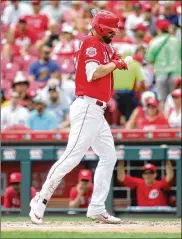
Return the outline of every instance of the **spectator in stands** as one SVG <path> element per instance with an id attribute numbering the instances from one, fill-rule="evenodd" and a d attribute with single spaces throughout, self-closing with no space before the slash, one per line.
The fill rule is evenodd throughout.
<path id="1" fill-rule="evenodd" d="M 133 5 L 133 9 L 134 13 L 130 14 L 126 17 L 125 27 L 127 31 L 126 32 L 129 37 L 134 38 L 133 30 L 137 24 L 139 24 L 143 22 L 144 20 L 144 16 L 142 12 L 142 8 L 140 3 L 137 3 Z"/>
<path id="2" fill-rule="evenodd" d="M 35 109 L 35 105 L 33 100 L 37 94 L 37 92 L 33 90 L 29 89 L 28 90 L 26 95 L 26 99 L 21 102 L 22 105 L 27 108 L 28 111 L 31 112 Z"/>
<path id="3" fill-rule="evenodd" d="M 38 39 L 41 39 L 44 33 L 48 28 L 48 23 L 49 21 L 47 16 L 40 13 L 41 7 L 41 1 L 39 0 L 31 0 L 31 5 L 33 9 L 33 14 L 24 17 L 27 22 L 28 27 L 36 34 Z"/>
<path id="4" fill-rule="evenodd" d="M 144 114 L 139 115 L 136 120 L 136 127 L 137 129 L 150 130 L 161 129 L 168 128 L 169 127 L 167 119 L 164 116 L 160 111 L 159 109 L 158 102 L 156 99 L 149 99 L 146 104 L 146 109 L 144 112 Z"/>
<path id="5" fill-rule="evenodd" d="M 56 114 L 57 120 L 58 120 L 59 128 L 65 128 L 69 127 L 70 124 L 69 119 L 69 107 L 68 100 L 66 96 L 63 91 L 64 90 L 61 90 L 59 86 L 49 86 L 49 90 L 48 88 L 49 93 L 49 97 L 48 106 L 47 108 Z"/>
<path id="6" fill-rule="evenodd" d="M 137 47 L 138 46 L 144 46 L 146 47 L 149 43 L 152 38 L 148 30 L 149 28 L 147 27 L 149 26 L 144 23 L 139 23 L 141 24 L 137 24 L 134 29 L 135 41 L 134 41 Z"/>
<path id="7" fill-rule="evenodd" d="M 46 102 L 49 102 L 50 104 L 50 97 L 49 88 L 59 88 L 60 92 L 61 101 L 64 101 L 64 104 L 68 105 L 69 99 L 67 93 L 66 94 L 65 90 L 61 90 L 62 88 L 62 80 L 59 80 L 54 78 L 50 78 L 47 83 L 47 84 L 44 88 L 39 90 L 39 94 L 42 99 Z"/>
<path id="8" fill-rule="evenodd" d="M 3 199 L 3 207 L 6 208 L 21 208 L 21 184 L 22 178 L 21 173 L 17 172 L 15 172 L 10 174 L 9 183 L 10 184 L 5 190 L 4 196 Z M 33 198 L 34 197 L 36 193 L 36 189 L 33 187 L 31 187 L 31 198 Z"/>
<path id="9" fill-rule="evenodd" d="M 22 106 L 26 107 L 29 112 L 33 110 L 34 110 L 34 106 L 33 99 L 36 95 L 36 93 L 35 91 L 30 89 L 29 86 L 29 82 L 23 74 L 22 72 L 17 72 L 17 73 L 12 86 L 13 90 L 18 93 L 19 97 L 19 104 Z"/>
<path id="10" fill-rule="evenodd" d="M 156 17 L 153 15 L 152 11 L 152 7 L 151 3 L 146 3 L 144 4 L 143 4 L 142 8 L 144 15 L 144 22 L 146 22 L 148 24 L 150 33 L 154 36 L 156 32 L 155 25 L 156 21 Z"/>
<path id="11" fill-rule="evenodd" d="M 160 180 L 156 180 L 157 176 L 157 172 L 156 167 L 155 165 L 149 163 L 143 166 L 142 170 L 143 168 L 142 178 L 134 177 L 131 176 L 125 173 L 124 165 L 124 161 L 119 161 L 119 164 L 117 168 L 117 178 L 120 183 L 124 186 L 128 187 L 131 189 L 136 189 L 137 199 L 137 206 L 167 206 L 167 199 L 165 194 L 164 191 L 169 191 L 172 186 L 172 182 L 174 177 L 174 172 L 170 161 L 168 159 L 166 162 L 166 176 Z"/>
<path id="12" fill-rule="evenodd" d="M 61 22 L 63 19 L 63 13 L 66 8 L 62 5 L 61 5 L 60 1 L 54 1 L 50 0 L 48 5 L 44 6 L 41 10 L 40 13 L 46 15 L 49 19 L 49 21 L 53 20 L 56 24 L 62 23 Z"/>
<path id="13" fill-rule="evenodd" d="M 156 97 L 154 93 L 150 91 L 146 91 L 142 93 L 141 98 L 141 105 L 139 105 L 139 106 L 135 108 L 126 124 L 126 129 L 131 129 L 135 127 L 136 126 L 136 122 L 139 117 L 143 117 L 147 108 L 146 106 L 148 101 L 151 99 L 155 99 Z"/>
<path id="14" fill-rule="evenodd" d="M 78 45 L 78 41 L 76 41 L 73 32 L 74 30 L 72 26 L 67 24 L 68 23 L 64 23 L 62 26 L 61 33 L 59 37 L 59 41 L 56 42 L 54 46 L 53 53 L 57 55 L 65 53 L 73 54 L 77 49 Z"/>
<path id="15" fill-rule="evenodd" d="M 0 100 L 1 104 L 1 108 L 6 106 L 10 104 L 10 101 L 6 99 L 5 94 L 4 88 L 3 90 L 1 87 Z"/>
<path id="16" fill-rule="evenodd" d="M 54 45 L 54 41 L 55 43 L 59 38 L 58 24 L 53 20 L 52 19 L 49 23 L 48 27 L 48 31 L 46 31 L 44 37 L 39 41 L 40 45 L 46 45 L 50 47 L 51 49 Z"/>
<path id="17" fill-rule="evenodd" d="M 160 106 L 163 111 L 164 108 L 164 104 L 167 96 L 174 88 L 174 82 L 176 78 L 176 77 L 181 75 L 181 54 L 180 43 L 176 37 L 169 35 L 168 31 L 169 33 L 170 24 L 168 20 L 160 19 L 158 19 L 156 23 L 157 33 L 157 37 L 153 39 L 149 45 L 149 46 L 146 53 L 146 60 L 154 65 L 154 68 L 156 76 L 156 89 L 159 101 L 160 101 Z M 166 52 L 168 52 L 167 56 Z"/>
<path id="18" fill-rule="evenodd" d="M 13 90 L 18 93 L 20 101 L 21 100 L 26 100 L 27 98 L 27 93 L 29 85 L 29 82 L 25 77 L 21 71 L 18 71 L 16 75 L 12 86 Z"/>
<path id="19" fill-rule="evenodd" d="M 31 46 L 35 44 L 37 40 L 37 37 L 34 31 L 33 32 L 27 24 L 27 22 L 26 17 L 21 17 L 15 28 L 12 28 L 10 31 L 12 39 L 14 39 L 16 45 L 25 50 L 26 50 Z"/>
<path id="20" fill-rule="evenodd" d="M 61 90 L 62 88 L 67 96 L 68 96 L 69 100 L 69 104 L 71 104 L 75 99 L 76 98 L 75 93 L 75 74 L 73 73 L 70 74 L 69 73 L 67 78 L 63 78 L 61 81 Z"/>
<path id="21" fill-rule="evenodd" d="M 164 10 L 163 14 L 166 20 L 167 18 L 168 22 L 169 20 L 171 24 L 177 26 L 175 27 L 179 27 L 179 18 L 178 14 L 174 12 L 174 2 L 166 1 L 168 2 L 164 3 Z"/>
<path id="22" fill-rule="evenodd" d="M 133 59 L 141 63 L 142 65 L 142 69 L 145 77 L 144 80 L 144 84 L 143 88 L 141 87 L 140 93 L 147 90 L 152 90 L 153 92 L 154 82 L 155 77 L 153 68 L 151 64 L 147 64 L 147 63 L 144 58 L 146 49 L 147 48 L 141 45 L 137 47 L 134 56 L 133 54 Z"/>
<path id="23" fill-rule="evenodd" d="M 12 92 L 10 100 L 10 104 L 6 106 L 1 109 L 1 129 L 3 130 L 7 128 L 7 127 L 19 125 L 22 126 L 22 125 L 25 126 L 29 115 L 28 110 L 23 107 L 19 105 L 19 96 L 17 92 Z"/>
<path id="24" fill-rule="evenodd" d="M 84 6 L 84 1 L 74 1 L 76 0 L 72 1 L 72 5 L 66 10 L 65 10 L 63 14 L 64 18 L 64 22 L 65 21 L 69 24 L 73 25 L 75 27 L 79 26 L 79 23 L 82 21 L 84 12 L 83 4 Z"/>
<path id="25" fill-rule="evenodd" d="M 144 75 L 142 69 L 141 64 L 134 60 L 128 65 L 128 71 L 124 71 L 116 70 L 114 72 L 114 88 L 116 93 L 115 97 L 117 102 L 118 108 L 121 114 L 128 120 L 132 112 L 138 104 L 138 101 L 136 97 L 136 93 L 139 88 L 140 88 L 144 81 Z"/>
<path id="26" fill-rule="evenodd" d="M 47 106 L 45 101 L 41 99 L 41 97 L 37 95 L 33 100 L 35 105 L 35 110 L 31 112 L 27 121 L 28 122 L 28 126 L 33 130 L 55 130 L 59 128 L 58 121 L 56 117 L 55 113 L 47 109 Z"/>
<path id="27" fill-rule="evenodd" d="M 88 206 L 89 205 L 93 190 L 92 178 L 92 174 L 90 170 L 82 169 L 84 170 L 80 170 L 78 178 L 78 182 L 76 186 L 71 189 L 69 199 L 70 199 L 69 203 L 69 207 L 72 208 L 87 208 Z"/>
<path id="28" fill-rule="evenodd" d="M 18 22 L 20 17 L 22 17 L 26 15 L 31 15 L 33 12 L 32 8 L 29 4 L 22 2 L 19 0 L 11 0 L 9 4 L 5 7 L 2 17 L 2 23 L 8 25 L 14 25 Z"/>
<path id="29" fill-rule="evenodd" d="M 167 115 L 168 115 L 169 112 L 171 108 L 174 108 L 175 104 L 174 106 L 174 101 L 172 96 L 173 95 L 169 94 L 166 100 L 164 110 L 164 114 Z M 181 89 L 182 87 L 182 79 L 181 77 L 177 77 L 179 78 L 176 78 L 174 85 L 175 89 Z"/>
<path id="30" fill-rule="evenodd" d="M 119 26 L 119 30 L 120 30 L 117 34 L 113 39 L 113 45 L 117 52 L 119 54 L 123 56 L 126 55 L 132 55 L 135 51 L 136 45 L 135 47 L 134 40 L 132 38 L 127 36 L 126 34 L 124 22 L 120 21 Z"/>
<path id="31" fill-rule="evenodd" d="M 24 54 L 24 51 L 21 51 L 21 47 L 15 43 L 15 40 L 11 32 L 10 31 L 6 33 L 6 42 L 2 47 L 2 56 L 10 60 L 11 62 L 13 58 L 14 57 L 22 55 L 23 52 Z"/>
<path id="32" fill-rule="evenodd" d="M 56 62 L 50 59 L 51 49 L 51 48 L 45 45 L 42 45 L 40 49 L 40 60 L 37 61 L 30 65 L 29 74 L 29 78 L 30 82 L 33 81 L 37 81 L 41 83 L 44 83 L 48 81 L 48 80 L 51 76 L 56 78 L 60 72 L 60 68 Z"/>
<path id="33" fill-rule="evenodd" d="M 90 24 L 92 20 L 92 18 L 93 18 L 91 13 L 91 9 L 95 8 L 95 6 L 93 5 L 85 5 L 84 8 L 83 18 L 81 22 L 80 21 L 79 25 L 77 25 L 75 29 L 78 33 L 77 35 L 80 37 L 82 33 L 82 37 L 85 37 L 89 32 L 90 28 Z"/>
<path id="34" fill-rule="evenodd" d="M 170 109 L 168 114 L 167 116 L 169 124 L 170 127 L 173 128 L 181 128 L 181 119 L 182 121 L 181 114 L 181 106 L 182 94 L 181 89 L 175 89 L 171 94 L 173 98 L 174 103 L 174 107 Z"/>

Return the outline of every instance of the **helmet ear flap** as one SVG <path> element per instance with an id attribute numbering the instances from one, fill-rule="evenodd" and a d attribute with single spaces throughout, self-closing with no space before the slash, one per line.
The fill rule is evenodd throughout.
<path id="1" fill-rule="evenodd" d="M 104 32 L 102 27 L 100 26 L 98 26 L 100 33 L 103 34 Z"/>

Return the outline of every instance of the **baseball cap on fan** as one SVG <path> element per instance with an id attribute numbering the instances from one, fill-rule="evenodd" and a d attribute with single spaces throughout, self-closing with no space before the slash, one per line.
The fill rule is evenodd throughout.
<path id="1" fill-rule="evenodd" d="M 79 181 L 84 180 L 91 181 L 92 179 L 92 172 L 90 170 L 84 169 L 79 171 L 78 179 Z"/>
<path id="2" fill-rule="evenodd" d="M 152 98 L 148 99 L 150 100 L 147 100 L 146 106 L 151 106 L 158 107 L 158 103 L 159 104 L 157 100 Z"/>
<path id="3" fill-rule="evenodd" d="M 180 77 L 178 77 L 175 81 L 174 86 L 175 84 L 175 88 L 179 88 L 182 84 L 182 78 Z"/>
<path id="4" fill-rule="evenodd" d="M 153 172 L 156 173 L 156 166 L 152 164 L 148 163 L 149 164 L 144 165 L 142 169 L 144 170 L 142 171 L 148 171 L 148 170 Z"/>
<path id="5" fill-rule="evenodd" d="M 176 89 L 171 93 L 172 97 L 176 98 L 180 98 L 182 95 L 181 89 Z"/>
<path id="6" fill-rule="evenodd" d="M 68 33 L 73 34 L 74 30 L 72 26 L 67 24 L 68 23 L 64 23 L 61 30 L 63 33 Z"/>

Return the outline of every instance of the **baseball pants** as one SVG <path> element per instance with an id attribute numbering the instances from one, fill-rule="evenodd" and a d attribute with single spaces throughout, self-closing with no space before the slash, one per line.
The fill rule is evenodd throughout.
<path id="1" fill-rule="evenodd" d="M 49 172 L 46 180 L 39 195 L 48 200 L 50 199 L 54 191 L 57 187 L 61 181 L 63 177 L 79 164 L 81 160 L 84 156 L 88 149 L 91 147 L 95 153 L 99 156 L 100 159 L 97 166 L 94 177 L 94 189 L 90 204 L 88 208 L 87 216 L 90 216 L 105 213 L 105 201 L 106 201 L 115 164 L 117 159 L 115 149 L 114 143 L 110 128 L 104 117 L 104 111 L 102 107 L 96 105 L 96 99 L 88 97 L 83 97 L 85 99 L 77 98 L 70 107 L 70 121 L 71 125 L 69 137 L 67 146 L 65 151 L 59 159 L 52 167 Z"/>

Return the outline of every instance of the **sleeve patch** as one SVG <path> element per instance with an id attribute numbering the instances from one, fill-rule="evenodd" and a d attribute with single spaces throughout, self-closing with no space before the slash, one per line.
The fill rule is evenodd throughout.
<path id="1" fill-rule="evenodd" d="M 97 51 L 96 48 L 90 47 L 86 49 L 86 55 L 90 57 L 93 57 L 97 55 Z"/>

